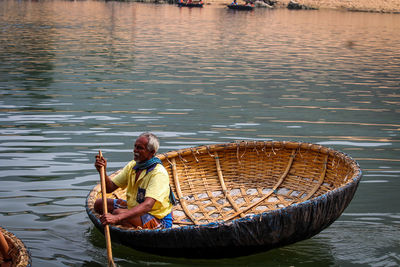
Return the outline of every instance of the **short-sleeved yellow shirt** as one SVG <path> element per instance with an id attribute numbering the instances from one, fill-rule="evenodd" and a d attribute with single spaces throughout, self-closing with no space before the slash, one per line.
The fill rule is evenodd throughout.
<path id="1" fill-rule="evenodd" d="M 172 205 L 169 199 L 170 190 L 169 183 L 169 177 L 167 171 L 161 164 L 157 164 L 155 168 L 151 171 L 143 170 L 140 175 L 136 183 L 135 182 L 136 171 L 132 168 L 136 165 L 136 161 L 132 160 L 123 169 L 123 170 L 112 179 L 113 183 L 119 187 L 126 188 L 127 204 L 129 208 L 136 207 L 139 203 L 143 202 L 146 197 L 150 197 L 156 200 L 152 210 L 148 213 L 159 219 L 162 219 L 172 211 Z"/>

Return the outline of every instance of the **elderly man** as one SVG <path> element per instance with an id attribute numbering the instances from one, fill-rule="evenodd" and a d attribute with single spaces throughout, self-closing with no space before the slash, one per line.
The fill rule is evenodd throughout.
<path id="1" fill-rule="evenodd" d="M 159 147 L 159 142 L 156 136 L 150 133 L 142 133 L 136 140 L 134 146 L 134 159 L 125 166 L 121 172 L 112 179 L 109 178 L 106 171 L 107 163 L 106 159 L 97 155 L 96 157 L 95 166 L 99 173 L 102 166 L 105 170 L 106 190 L 108 194 L 120 187 L 126 189 L 127 200 L 118 199 L 107 199 L 107 208 L 110 213 L 102 215 L 100 219 L 103 225 L 108 224 L 119 224 L 127 226 L 141 227 L 145 229 L 168 228 L 172 226 L 172 205 L 170 201 L 169 175 L 159 160 L 155 155 Z M 94 207 L 97 212 L 102 213 L 102 199 L 97 199 Z"/>

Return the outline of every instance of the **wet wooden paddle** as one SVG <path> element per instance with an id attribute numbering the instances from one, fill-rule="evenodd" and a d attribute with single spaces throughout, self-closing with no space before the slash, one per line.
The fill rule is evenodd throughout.
<path id="1" fill-rule="evenodd" d="M 114 267 L 116 266 L 113 260 L 111 242 L 111 240 L 109 226 L 108 224 L 104 226 L 104 234 L 106 239 L 106 243 L 108 260 L 108 266 L 110 267 Z M 105 170 L 103 166 L 100 170 L 100 174 L 101 190 L 102 194 L 103 210 L 103 214 L 107 214 L 108 211 L 107 206 L 106 188 L 105 175 Z M 99 157 L 102 158 L 102 153 L 100 149 L 99 152 Z"/>

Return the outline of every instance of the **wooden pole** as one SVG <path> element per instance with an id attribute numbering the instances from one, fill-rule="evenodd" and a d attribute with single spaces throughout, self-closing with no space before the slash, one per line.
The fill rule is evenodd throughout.
<path id="1" fill-rule="evenodd" d="M 106 241 L 107 252 L 108 260 L 108 266 L 111 267 L 115 267 L 115 264 L 113 260 L 111 243 L 111 239 L 110 234 L 109 225 L 105 225 L 104 228 L 104 233 Z M 105 170 L 103 166 L 100 170 L 100 174 L 101 190 L 102 194 L 103 210 L 103 214 L 107 214 L 108 211 L 107 206 L 106 186 L 105 175 Z M 99 152 L 99 157 L 102 158 L 102 153 L 100 149 Z"/>

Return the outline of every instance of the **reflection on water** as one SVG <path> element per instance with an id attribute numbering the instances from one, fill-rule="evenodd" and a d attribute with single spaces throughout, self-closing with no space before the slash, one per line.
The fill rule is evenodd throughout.
<path id="1" fill-rule="evenodd" d="M 216 261 L 194 260 L 189 263 L 206 265 L 263 264 L 289 266 L 350 265 L 354 264 L 395 266 L 400 264 L 399 238 L 391 233 L 399 226 L 398 189 L 400 185 L 399 145 L 400 79 L 400 52 L 399 45 L 400 16 L 392 14 L 351 13 L 328 11 L 299 11 L 258 9 L 253 12 L 231 12 L 221 6 L 207 6 L 202 9 L 187 9 L 169 5 L 111 2 L 75 2 L 53 1 L 37 2 L 1 1 L 0 6 L 0 162 L 0 223 L 22 238 L 31 250 L 35 266 L 73 265 L 96 266 L 105 264 L 104 239 L 92 226 L 84 210 L 85 197 L 97 180 L 93 165 L 94 156 L 100 148 L 109 160 L 109 171 L 118 169 L 132 158 L 132 141 L 143 131 L 154 131 L 161 139 L 161 153 L 190 146 L 242 140 L 291 140 L 318 143 L 344 151 L 359 161 L 365 175 L 353 201 L 339 221 L 314 238 L 291 246 L 256 255 L 233 260 L 225 259 Z M 115 245 L 115 260 L 122 266 L 143 265 L 188 265 L 186 260 L 155 257 Z"/>

